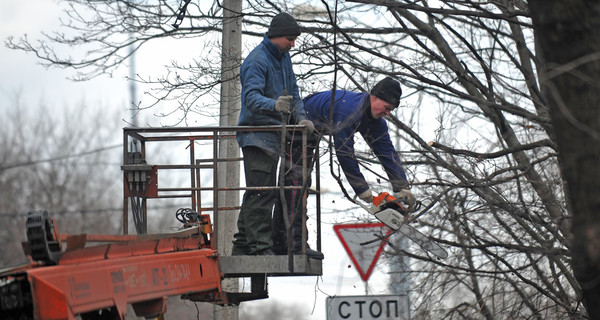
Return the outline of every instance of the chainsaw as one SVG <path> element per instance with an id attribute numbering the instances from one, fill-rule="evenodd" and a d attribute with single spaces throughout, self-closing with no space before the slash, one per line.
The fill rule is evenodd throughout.
<path id="1" fill-rule="evenodd" d="M 440 259 L 444 259 L 448 257 L 448 252 L 436 242 L 407 223 L 412 221 L 407 208 L 403 205 L 402 199 L 397 199 L 386 192 L 382 192 L 373 198 L 372 206 L 368 207 L 359 201 L 354 201 L 377 218 L 381 222 L 393 231 L 390 235 L 399 232 L 420 246 L 424 250 L 431 253 Z"/>
<path id="2" fill-rule="evenodd" d="M 373 202 L 371 206 L 368 210 L 371 213 L 380 221 L 392 230 L 397 231 L 403 224 L 407 218 L 408 214 L 408 211 L 399 198 L 398 200 L 387 192 L 382 192 L 373 198 Z"/>

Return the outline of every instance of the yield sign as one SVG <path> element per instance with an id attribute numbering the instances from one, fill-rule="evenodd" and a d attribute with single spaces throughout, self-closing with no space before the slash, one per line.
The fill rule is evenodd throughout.
<path id="1" fill-rule="evenodd" d="M 366 282 L 370 276 L 377 261 L 387 241 L 387 237 L 385 240 L 372 241 L 378 237 L 382 237 L 392 232 L 391 230 L 382 223 L 362 223 L 360 224 L 342 224 L 334 225 L 334 230 L 348 254 L 350 258 L 360 274 L 362 280 Z M 360 244 L 370 242 L 367 244 Z"/>

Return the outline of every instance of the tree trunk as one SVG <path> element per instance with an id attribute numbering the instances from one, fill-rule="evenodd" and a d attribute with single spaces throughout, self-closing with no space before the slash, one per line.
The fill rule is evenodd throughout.
<path id="1" fill-rule="evenodd" d="M 600 319 L 600 167 L 598 162 L 600 158 L 600 35 L 600 1 L 581 0 L 575 1 L 545 0 L 530 0 L 529 3 L 537 40 L 544 62 L 545 69 L 540 70 L 540 78 L 544 94 L 556 134 L 556 141 L 560 149 L 559 160 L 566 186 L 567 196 L 570 202 L 569 210 L 573 219 L 572 223 L 573 245 L 571 249 L 574 272 L 582 289 L 584 302 L 590 319 Z"/>

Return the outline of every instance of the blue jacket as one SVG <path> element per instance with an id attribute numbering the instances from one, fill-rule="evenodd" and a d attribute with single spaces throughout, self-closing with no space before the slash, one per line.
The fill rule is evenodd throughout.
<path id="1" fill-rule="evenodd" d="M 253 126 L 282 125 L 282 113 L 275 110 L 275 103 L 278 97 L 291 94 L 294 98 L 291 104 L 292 116 L 297 122 L 306 118 L 303 103 L 299 96 L 299 92 L 289 53 L 283 54 L 265 35 L 261 43 L 251 51 L 242 64 L 240 71 L 240 76 L 242 88 L 241 107 L 238 124 L 240 126 Z M 259 147 L 268 152 L 279 155 L 281 142 L 280 132 L 244 132 L 240 131 L 237 135 L 237 141 L 240 147 L 253 146 Z"/>
<path id="2" fill-rule="evenodd" d="M 314 122 L 316 130 L 329 132 L 333 135 L 337 158 L 348 180 L 356 194 L 360 194 L 370 188 L 359 169 L 359 165 L 354 154 L 354 133 L 359 132 L 378 158 L 389 178 L 394 191 L 399 191 L 404 187 L 408 187 L 406 175 L 401 161 L 391 141 L 386 121 L 382 119 L 373 119 L 371 112 L 369 93 L 357 93 L 349 91 L 337 90 L 333 104 L 332 123 L 330 129 L 330 120 L 331 91 L 322 92 L 311 95 L 303 99 L 307 118 Z"/>

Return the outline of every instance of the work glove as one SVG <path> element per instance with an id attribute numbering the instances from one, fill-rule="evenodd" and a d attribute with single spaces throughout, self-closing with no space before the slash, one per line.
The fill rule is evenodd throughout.
<path id="1" fill-rule="evenodd" d="M 298 125 L 303 125 L 307 127 L 309 135 L 313 133 L 315 129 L 315 127 L 312 121 L 308 120 L 305 119 L 298 122 Z"/>
<path id="2" fill-rule="evenodd" d="M 275 110 L 284 113 L 289 113 L 290 111 L 290 104 L 293 97 L 288 95 L 289 96 L 280 96 L 276 101 L 275 106 Z"/>
<path id="3" fill-rule="evenodd" d="M 369 189 L 368 189 L 357 196 L 364 201 L 368 203 L 372 203 L 373 201 L 373 195 L 371 190 Z"/>
<path id="4" fill-rule="evenodd" d="M 416 199 L 415 197 L 409 189 L 405 188 L 400 190 L 402 191 L 396 192 L 394 193 L 394 197 L 400 201 L 408 205 L 408 209 L 407 207 L 408 212 L 410 212 L 414 211 L 416 203 Z"/>

